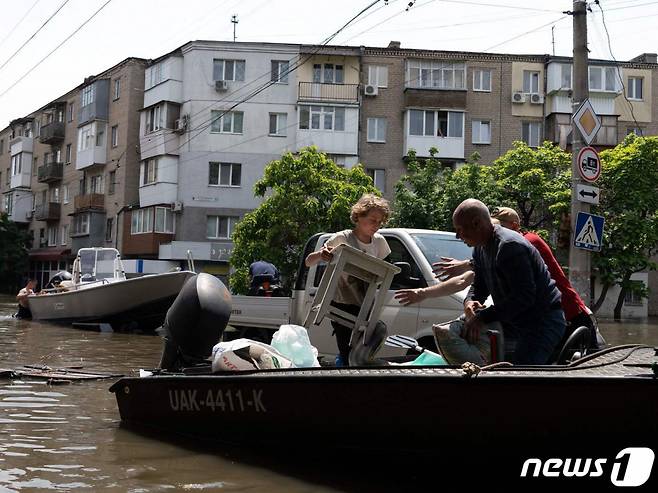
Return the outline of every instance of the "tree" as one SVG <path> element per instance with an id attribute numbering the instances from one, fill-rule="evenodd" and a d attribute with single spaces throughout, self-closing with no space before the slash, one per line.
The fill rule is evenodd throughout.
<path id="1" fill-rule="evenodd" d="M 602 171 L 599 183 L 603 192 L 600 205 L 593 210 L 605 218 L 602 252 L 593 256 L 593 266 L 598 270 L 598 274 L 603 286 L 602 291 L 594 306 L 595 310 L 599 308 L 606 296 L 608 289 L 616 284 L 621 288 L 614 312 L 614 319 L 621 319 L 621 308 L 627 292 L 632 291 L 646 297 L 646 287 L 629 279 L 633 274 L 647 269 L 656 270 L 657 264 L 649 259 L 658 252 L 658 154 L 658 137 L 640 137 L 630 134 L 625 140 L 613 149 L 601 152 Z"/>
<path id="2" fill-rule="evenodd" d="M 341 168 L 314 147 L 306 147 L 296 155 L 287 152 L 281 159 L 270 162 L 265 168 L 263 177 L 254 185 L 255 196 L 265 198 L 259 207 L 244 216 L 238 224 L 232 236 L 234 247 L 230 262 L 235 271 L 230 277 L 233 292 L 245 293 L 249 287 L 248 268 L 253 261 L 263 259 L 277 265 L 286 288 L 292 287 L 305 243 L 312 234 L 323 231 L 338 231 L 351 227 L 350 216 L 351 206 L 365 193 L 379 193 L 360 165 L 349 169 Z"/>
<path id="3" fill-rule="evenodd" d="M 0 213 L 0 290 L 7 292 L 15 292 L 19 286 L 21 280 L 21 276 L 27 271 L 28 263 L 28 253 L 27 249 L 28 241 L 28 236 L 26 231 L 18 227 L 16 223 L 9 220 L 8 216 L 4 213 Z"/>

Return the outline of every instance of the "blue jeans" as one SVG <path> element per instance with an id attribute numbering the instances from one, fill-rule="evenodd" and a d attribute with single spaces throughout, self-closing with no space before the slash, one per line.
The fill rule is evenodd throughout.
<path id="1" fill-rule="evenodd" d="M 548 364 L 552 355 L 561 341 L 565 331 L 566 323 L 563 310 L 560 307 L 549 311 L 539 320 L 535 326 L 521 328 L 518 333 L 518 337 L 512 361 L 514 364 L 525 365 L 535 365 Z"/>

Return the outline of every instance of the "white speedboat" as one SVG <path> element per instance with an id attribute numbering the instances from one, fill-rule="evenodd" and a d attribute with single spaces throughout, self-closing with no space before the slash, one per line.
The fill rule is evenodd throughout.
<path id="1" fill-rule="evenodd" d="M 61 323 L 90 322 L 109 323 L 114 330 L 151 330 L 162 324 L 167 310 L 180 291 L 186 280 L 195 275 L 192 271 L 184 270 L 148 275 L 127 279 L 125 273 L 119 252 L 113 248 L 84 248 L 79 250 L 73 266 L 72 280 L 63 281 L 56 287 L 28 297 L 33 319 Z"/>

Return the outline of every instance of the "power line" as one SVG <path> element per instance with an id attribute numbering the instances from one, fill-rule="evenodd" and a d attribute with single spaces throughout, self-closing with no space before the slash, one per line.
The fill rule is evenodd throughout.
<path id="1" fill-rule="evenodd" d="M 555 13 L 560 11 L 554 10 L 540 9 L 536 8 L 515 6 L 511 5 L 486 3 L 470 1 L 460 0 L 438 0 L 445 3 L 454 3 L 462 5 L 486 6 L 488 7 L 503 8 L 519 10 L 523 10 L 540 12 Z"/>
<path id="2" fill-rule="evenodd" d="M 7 39 L 9 39 L 9 38 L 18 27 L 25 19 L 39 2 L 41 0 L 36 0 L 23 16 L 14 26 L 9 32 L 0 42 L 0 46 L 2 46 Z"/>
<path id="3" fill-rule="evenodd" d="M 35 36 L 48 24 L 51 19 L 55 17 L 60 10 L 67 4 L 69 0 L 65 0 L 57 9 L 54 13 L 49 16 L 46 20 L 26 41 L 0 66 L 0 70 L 6 66 Z"/>
<path id="4" fill-rule="evenodd" d="M 106 0 L 106 2 L 99 8 L 86 20 L 79 26 L 68 36 L 59 44 L 45 56 L 40 60 L 26 72 L 17 80 L 0 94 L 0 98 L 3 96 L 19 83 L 26 77 L 37 67 L 42 63 L 63 45 L 69 40 L 78 32 L 99 13 L 113 0 Z"/>
<path id="5" fill-rule="evenodd" d="M 532 33 L 550 25 L 555 24 L 568 17 L 568 15 L 564 15 L 547 23 L 543 24 L 523 33 L 517 35 L 513 37 L 496 44 L 483 50 L 485 52 L 500 46 L 514 40 Z"/>

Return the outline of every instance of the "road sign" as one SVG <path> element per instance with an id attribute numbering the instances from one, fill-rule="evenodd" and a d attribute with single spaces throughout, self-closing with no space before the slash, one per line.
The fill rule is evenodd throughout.
<path id="1" fill-rule="evenodd" d="M 579 201 L 594 204 L 599 204 L 600 194 L 600 189 L 596 187 L 588 185 L 578 184 L 576 196 Z"/>
<path id="2" fill-rule="evenodd" d="M 581 105 L 572 118 L 576 126 L 579 130 L 586 144 L 589 145 L 594 139 L 601 126 L 601 120 L 595 112 L 588 98 Z"/>
<path id="3" fill-rule="evenodd" d="M 593 183 L 599 178 L 601 170 L 601 165 L 600 158 L 596 150 L 591 147 L 583 147 L 580 151 L 577 158 L 578 168 L 581 178 L 586 181 Z"/>
<path id="4" fill-rule="evenodd" d="M 600 251 L 602 246 L 604 219 L 603 217 L 583 212 L 579 212 L 577 218 L 574 239 L 574 247 L 592 251 Z"/>

